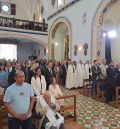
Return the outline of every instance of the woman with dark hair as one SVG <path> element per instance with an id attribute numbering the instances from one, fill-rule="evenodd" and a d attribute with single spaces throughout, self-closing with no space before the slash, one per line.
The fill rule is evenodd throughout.
<path id="1" fill-rule="evenodd" d="M 59 86 L 56 81 L 56 78 L 53 77 L 51 80 L 51 85 L 49 86 L 49 90 L 52 96 L 56 98 L 57 97 L 64 95 L 63 94 Z"/>
<path id="2" fill-rule="evenodd" d="M 31 84 L 35 95 L 39 96 L 43 94 L 46 90 L 46 83 L 45 78 L 42 74 L 41 76 L 41 71 L 39 67 L 38 67 L 35 69 L 35 73 L 31 80 Z"/>
<path id="3" fill-rule="evenodd" d="M 51 80 L 51 85 L 49 87 L 49 91 L 52 97 L 53 96 L 54 98 L 58 98 L 62 96 L 63 96 L 63 94 L 60 88 L 60 87 L 56 82 L 56 78 L 53 77 Z M 64 100 L 62 98 L 61 100 L 57 100 L 57 102 L 58 102 L 60 106 L 64 105 Z"/>

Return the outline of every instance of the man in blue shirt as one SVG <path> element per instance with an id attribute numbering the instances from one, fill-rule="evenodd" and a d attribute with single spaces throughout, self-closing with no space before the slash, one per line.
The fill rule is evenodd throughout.
<path id="1" fill-rule="evenodd" d="M 25 78 L 24 72 L 22 71 L 18 71 L 15 76 L 16 80 L 15 84 L 14 82 L 10 87 L 8 87 L 5 93 L 4 100 L 3 99 L 5 107 L 8 111 L 8 125 L 9 129 L 19 129 L 21 125 L 22 129 L 31 129 L 31 123 L 32 121 L 31 114 L 34 103 L 34 96 L 33 91 L 31 85 L 28 85 L 30 84 L 24 82 Z"/>

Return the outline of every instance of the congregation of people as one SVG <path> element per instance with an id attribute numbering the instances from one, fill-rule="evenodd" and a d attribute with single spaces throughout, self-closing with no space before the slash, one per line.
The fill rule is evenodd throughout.
<path id="1" fill-rule="evenodd" d="M 35 106 L 41 108 L 44 113 L 42 122 L 39 128 L 46 129 L 64 129 L 64 117 L 60 114 L 56 108 L 56 103 L 60 106 L 64 104 L 64 100 L 60 101 L 56 101 L 58 97 L 63 96 L 62 90 L 61 90 L 60 86 L 69 89 L 73 89 L 82 88 L 83 86 L 84 79 L 91 79 L 91 96 L 95 97 L 97 93 L 96 92 L 97 82 L 101 79 L 107 80 L 104 87 L 102 88 L 106 93 L 106 102 L 112 102 L 114 97 L 115 91 L 115 87 L 120 85 L 120 63 L 115 64 L 113 61 L 110 61 L 108 65 L 105 59 L 101 60 L 103 61 L 95 60 L 92 62 L 88 61 L 84 62 L 81 60 L 77 63 L 76 61 L 72 61 L 69 59 L 61 62 L 53 60 L 49 60 L 49 61 L 41 59 L 42 60 L 34 59 L 31 60 L 21 61 L 11 61 L 1 60 L 0 67 L 0 87 L 4 88 L 5 93 L 4 100 L 5 106 L 9 113 L 8 117 L 9 124 L 8 122 L 9 129 L 15 129 L 19 129 L 20 125 L 24 129 L 30 129 L 32 119 L 31 114 L 34 103 L 34 97 L 36 97 L 38 102 L 40 106 Z M 35 109 L 38 110 L 40 109 Z"/>

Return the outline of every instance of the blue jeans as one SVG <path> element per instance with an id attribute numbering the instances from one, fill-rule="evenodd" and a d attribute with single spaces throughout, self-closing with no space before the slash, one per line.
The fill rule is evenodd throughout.
<path id="1" fill-rule="evenodd" d="M 31 129 L 32 121 L 32 117 L 30 117 L 27 119 L 23 121 L 21 121 L 11 117 L 8 117 L 8 128 L 11 129 L 20 129 L 21 126 L 22 128 L 23 129 Z"/>
<path id="2" fill-rule="evenodd" d="M 96 79 L 92 81 L 91 90 L 91 96 L 95 97 L 96 95 L 96 88 L 98 79 L 97 81 Z"/>

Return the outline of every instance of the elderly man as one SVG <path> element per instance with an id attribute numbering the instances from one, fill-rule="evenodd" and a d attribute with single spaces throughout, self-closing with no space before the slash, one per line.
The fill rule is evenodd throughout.
<path id="1" fill-rule="evenodd" d="M 16 71 L 15 79 L 16 77 L 16 82 L 11 85 L 11 86 L 7 88 L 4 98 L 4 103 L 5 107 L 8 111 L 8 125 L 9 129 L 19 129 L 21 125 L 22 129 L 31 129 L 31 123 L 32 121 L 31 114 L 34 103 L 34 96 L 33 91 L 31 85 L 28 85 L 30 84 L 24 82 L 25 78 L 24 72 L 22 71 L 18 71 L 17 73 Z"/>
<path id="2" fill-rule="evenodd" d="M 43 121 L 41 127 L 41 129 L 64 129 L 64 118 L 56 111 L 57 107 L 55 103 L 55 99 L 50 95 L 49 91 L 45 91 L 43 95 L 39 97 L 41 98 L 39 98 L 40 100 L 40 104 L 43 109 L 46 110 L 46 113 Z"/>

